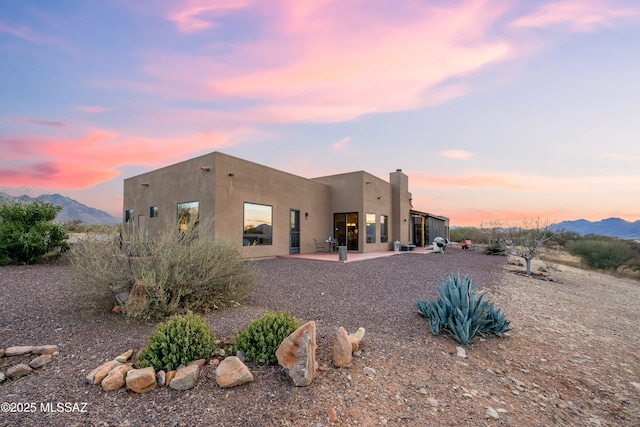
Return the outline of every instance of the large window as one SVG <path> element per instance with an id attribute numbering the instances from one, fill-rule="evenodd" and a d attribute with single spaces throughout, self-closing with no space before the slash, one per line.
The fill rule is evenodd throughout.
<path id="1" fill-rule="evenodd" d="M 244 217 L 243 240 L 243 246 L 272 245 L 272 206 L 250 203 L 244 203 Z"/>
<path id="2" fill-rule="evenodd" d="M 366 243 L 376 243 L 376 215 L 373 213 L 366 213 Z"/>
<path id="3" fill-rule="evenodd" d="M 177 214 L 179 226 L 179 229 L 184 232 L 188 231 L 189 227 L 197 224 L 199 217 L 199 201 L 193 201 L 191 202 L 183 202 L 177 204 Z"/>
<path id="4" fill-rule="evenodd" d="M 388 215 L 381 215 L 380 218 L 380 242 L 383 243 L 387 243 L 388 241 Z"/>

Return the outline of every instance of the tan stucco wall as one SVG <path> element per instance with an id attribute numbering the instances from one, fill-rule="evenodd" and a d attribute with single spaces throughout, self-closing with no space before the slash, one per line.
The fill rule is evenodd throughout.
<path id="1" fill-rule="evenodd" d="M 268 205 L 273 207 L 273 245 L 249 247 L 242 248 L 249 257 L 267 257 L 289 253 L 290 208 L 300 210 L 300 253 L 315 252 L 315 239 L 324 241 L 330 232 L 332 225 L 332 217 L 330 213 L 329 189 L 326 185 L 271 168 L 218 153 L 218 160 L 216 164 L 216 234 L 231 237 L 235 240 L 242 241 L 244 202 Z"/>
<path id="2" fill-rule="evenodd" d="M 154 233 L 168 221 L 175 221 L 177 217 L 177 202 L 200 201 L 200 219 L 214 217 L 214 235 L 231 239 L 241 247 L 243 230 L 243 211 L 245 202 L 268 205 L 272 206 L 272 245 L 240 248 L 247 257 L 268 257 L 289 253 L 290 209 L 300 209 L 300 249 L 302 253 L 315 252 L 315 239 L 326 239 L 332 227 L 332 217 L 330 207 L 329 189 L 326 185 L 264 166 L 220 153 L 215 152 L 127 179 L 124 184 L 124 209 L 134 209 L 136 219 L 139 214 L 147 215 L 146 224 L 150 233 Z M 159 206 L 159 218 L 148 219 L 149 206 Z M 150 184 L 143 188 L 142 183 Z"/>
<path id="3" fill-rule="evenodd" d="M 333 213 L 346 213 L 357 212 L 359 223 L 358 248 L 359 252 L 370 252 L 392 249 L 394 237 L 391 225 L 393 221 L 393 206 L 392 187 L 389 183 L 365 171 L 357 171 L 348 173 L 316 178 L 314 180 L 327 184 L 331 189 L 331 207 Z M 367 243 L 366 234 L 366 213 L 372 213 L 376 215 L 376 236 L 375 243 Z M 380 218 L 381 214 L 389 216 L 388 237 L 388 242 L 380 242 Z"/>
<path id="4" fill-rule="evenodd" d="M 140 215 L 144 215 L 147 228 L 152 235 L 164 227 L 167 220 L 177 220 L 177 203 L 195 201 L 199 201 L 199 208 L 201 212 L 213 212 L 214 208 L 214 157 L 213 153 L 192 159 L 126 179 L 124 183 L 124 210 L 133 209 L 137 227 Z M 150 206 L 157 206 L 159 217 L 155 218 L 149 218 L 149 210 Z M 211 171 L 203 171 L 200 167 L 209 167 Z"/>
<path id="5" fill-rule="evenodd" d="M 334 214 L 358 212 L 358 252 L 368 252 L 393 249 L 393 242 L 397 240 L 404 244 L 410 243 L 410 226 L 411 194 L 408 190 L 408 177 L 400 170 L 390 173 L 389 182 L 362 171 L 308 179 L 218 152 L 214 152 L 124 180 L 124 210 L 134 209 L 135 225 L 139 221 L 153 234 L 168 222 L 177 222 L 177 202 L 198 201 L 201 220 L 213 218 L 213 234 L 235 241 L 245 256 L 251 258 L 270 257 L 289 253 L 290 209 L 300 210 L 300 253 L 311 253 L 316 251 L 315 239 L 321 242 L 334 233 Z M 272 206 L 272 245 L 242 247 L 245 202 Z M 376 217 L 376 230 L 375 243 L 366 243 L 366 213 L 374 213 Z M 380 242 L 380 215 L 388 215 L 388 242 Z M 151 205 L 159 208 L 159 218 L 148 218 Z M 125 228 L 131 228 L 131 224 L 125 224 Z"/>

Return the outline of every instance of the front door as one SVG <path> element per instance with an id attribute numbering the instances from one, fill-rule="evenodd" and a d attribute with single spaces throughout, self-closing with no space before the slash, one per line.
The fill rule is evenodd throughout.
<path id="1" fill-rule="evenodd" d="M 338 240 L 340 246 L 346 246 L 347 250 L 356 251 L 358 250 L 358 215 L 357 211 L 352 213 L 346 213 L 334 214 L 334 236 L 332 236 Z"/>
<path id="2" fill-rule="evenodd" d="M 290 209 L 290 254 L 300 254 L 300 210 Z"/>

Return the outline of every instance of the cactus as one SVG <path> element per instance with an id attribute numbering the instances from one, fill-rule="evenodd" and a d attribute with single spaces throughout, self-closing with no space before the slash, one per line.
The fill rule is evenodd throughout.
<path id="1" fill-rule="evenodd" d="M 458 272 L 458 276 L 450 275 L 445 280 L 441 280 L 437 290 L 439 296 L 438 300 L 429 299 L 424 301 L 417 301 L 416 307 L 420 314 L 428 319 L 431 330 L 434 335 L 438 335 L 443 330 L 452 335 L 454 339 L 464 345 L 469 344 L 476 335 L 493 334 L 497 336 L 502 336 L 510 330 L 509 322 L 501 311 L 485 300 L 486 293 L 482 293 L 478 297 L 477 286 L 467 274 L 462 280 Z"/>

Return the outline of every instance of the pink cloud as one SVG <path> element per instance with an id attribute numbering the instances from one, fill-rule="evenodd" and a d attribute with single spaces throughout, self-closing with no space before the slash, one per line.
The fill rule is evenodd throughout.
<path id="1" fill-rule="evenodd" d="M 464 189 L 474 188 L 478 189 L 487 188 L 496 188 L 516 190 L 522 190 L 531 188 L 532 187 L 517 176 L 505 174 L 501 175 L 462 175 L 458 174 L 446 175 L 430 175 L 410 174 L 411 177 L 410 182 L 410 187 L 433 189 Z"/>
<path id="2" fill-rule="evenodd" d="M 640 162 L 640 157 L 639 155 L 635 155 L 618 153 L 605 153 L 603 156 L 607 158 L 612 159 L 617 161 L 634 162 Z"/>
<path id="3" fill-rule="evenodd" d="M 225 0 L 221 1 L 209 0 L 189 0 L 187 5 L 172 13 L 168 17 L 169 20 L 175 22 L 179 30 L 186 33 L 192 33 L 198 31 L 207 29 L 215 26 L 214 18 L 225 12 L 246 7 L 251 2 L 244 0 Z"/>
<path id="4" fill-rule="evenodd" d="M 456 159 L 460 160 L 461 159 L 466 159 L 471 157 L 475 154 L 474 153 L 464 150 L 446 150 L 448 151 L 443 151 L 437 154 L 439 155 L 439 156 L 447 158 Z"/>
<path id="5" fill-rule="evenodd" d="M 346 148 L 348 142 L 349 142 L 351 138 L 350 136 L 348 137 L 342 138 L 342 139 L 332 144 L 332 148 L 335 150 L 342 150 Z"/>
<path id="6" fill-rule="evenodd" d="M 454 5 L 437 7 L 415 3 L 390 7 L 385 2 L 373 2 L 365 7 L 358 1 L 328 2 L 290 2 L 282 0 L 271 2 L 229 2 L 222 7 L 212 2 L 191 2 L 171 15 L 172 21 L 184 23 L 184 30 L 194 30 L 212 25 L 213 20 L 199 21 L 206 13 L 222 14 L 232 10 L 263 17 L 261 39 L 235 44 L 223 56 L 191 55 L 151 55 L 145 71 L 157 78 L 162 90 L 170 90 L 198 100 L 225 99 L 252 100 L 254 105 L 237 114 L 278 122 L 303 121 L 337 121 L 351 119 L 368 113 L 412 109 L 439 104 L 467 93 L 470 88 L 450 80 L 503 60 L 513 53 L 510 44 L 489 36 L 490 28 L 503 11 L 502 7 L 485 0 L 471 0 Z"/>
<path id="7" fill-rule="evenodd" d="M 52 43 L 56 42 L 55 38 L 44 36 L 30 28 L 26 26 L 20 25 L 10 25 L 0 21 L 0 33 L 4 33 L 29 42 L 35 44 L 43 45 Z"/>
<path id="8" fill-rule="evenodd" d="M 599 28 L 612 26 L 614 22 L 623 19 L 632 19 L 637 21 L 640 17 L 640 8 L 618 6 L 617 2 L 597 0 L 593 1 L 577 0 L 568 0 L 543 5 L 533 13 L 515 20 L 512 24 L 517 27 L 523 27 L 542 28 L 561 25 L 570 27 L 573 31 L 591 31 Z"/>
<path id="9" fill-rule="evenodd" d="M 184 159 L 202 151 L 212 151 L 233 145 L 231 135 L 215 132 L 191 135 L 183 138 L 159 139 L 133 137 L 99 129 L 90 131 L 85 137 L 74 139 L 55 139 L 36 136 L 23 136 L 8 138 L 0 138 L 0 147 L 3 151 L 3 156 L 6 161 L 0 168 L 0 185 L 12 187 L 37 186 L 42 188 L 71 189 L 88 188 L 113 178 L 120 174 L 118 169 L 125 165 L 143 165 L 154 167 Z M 183 147 L 189 147 L 186 152 Z"/>
<path id="10" fill-rule="evenodd" d="M 110 110 L 111 109 L 99 106 L 78 106 L 74 108 L 79 111 L 96 114 L 102 113 Z"/>
<path id="11" fill-rule="evenodd" d="M 64 122 L 39 119 L 24 119 L 25 122 L 42 126 L 52 127 L 59 128 L 63 128 L 67 126 L 68 125 Z"/>
<path id="12" fill-rule="evenodd" d="M 493 189 L 516 190 L 520 193 L 524 191 L 532 193 L 543 193 L 555 197 L 559 194 L 559 200 L 562 200 L 563 195 L 570 194 L 592 195 L 599 192 L 611 194 L 614 187 L 616 192 L 633 192 L 640 188 L 640 175 L 604 175 L 572 176 L 568 177 L 562 176 L 526 175 L 515 172 L 507 172 L 499 174 L 472 174 L 428 175 L 417 173 L 409 173 L 411 187 L 433 190 L 450 189 Z"/>

